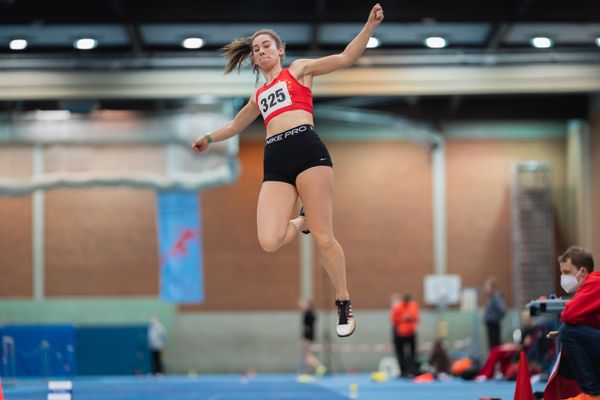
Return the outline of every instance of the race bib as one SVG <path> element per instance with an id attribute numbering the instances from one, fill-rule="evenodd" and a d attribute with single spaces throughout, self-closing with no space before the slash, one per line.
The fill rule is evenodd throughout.
<path id="1" fill-rule="evenodd" d="M 267 90 L 261 93 L 258 97 L 258 106 L 265 121 L 271 113 L 284 107 L 292 105 L 291 98 L 285 81 L 277 83 Z"/>

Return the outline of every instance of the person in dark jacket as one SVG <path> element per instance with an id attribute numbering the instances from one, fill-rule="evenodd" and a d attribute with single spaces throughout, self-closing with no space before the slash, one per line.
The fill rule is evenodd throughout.
<path id="1" fill-rule="evenodd" d="M 484 312 L 484 318 L 487 330 L 489 350 L 501 344 L 501 322 L 505 315 L 507 310 L 502 294 L 498 289 L 497 279 L 494 277 L 489 277 L 484 284 L 484 289 L 487 299 Z"/>
<path id="2" fill-rule="evenodd" d="M 315 338 L 315 329 L 316 315 L 312 301 L 302 297 L 299 301 L 299 306 L 302 312 L 302 337 L 301 341 L 302 357 L 305 372 L 309 372 L 311 370 L 318 376 L 322 376 L 327 372 L 327 368 L 323 364 L 316 356 L 313 351 L 313 345 Z"/>

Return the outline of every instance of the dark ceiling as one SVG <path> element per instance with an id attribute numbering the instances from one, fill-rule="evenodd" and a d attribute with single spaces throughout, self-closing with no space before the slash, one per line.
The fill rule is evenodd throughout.
<path id="1" fill-rule="evenodd" d="M 28 23 L 36 21 L 52 23 L 133 22 L 241 22 L 245 21 L 262 22 L 320 22 L 324 21 L 347 22 L 359 22 L 364 20 L 374 2 L 361 0 L 305 0 L 292 2 L 279 0 L 246 1 L 242 0 L 203 1 L 191 0 L 100 0 L 88 1 L 66 0 L 47 1 L 33 0 L 0 0 L 0 23 Z M 513 22 L 517 21 L 538 22 L 564 21 L 577 22 L 598 21 L 600 17 L 600 2 L 593 0 L 459 0 L 453 1 L 421 0 L 383 1 L 379 2 L 384 8 L 386 22 L 419 22 L 426 18 L 446 22 L 450 21 L 477 22 L 485 21 L 500 22 Z"/>
<path id="2" fill-rule="evenodd" d="M 48 1 L 30 0 L 0 0 L 0 46 L 3 52 L 9 52 L 7 42 L 18 34 L 31 35 L 31 45 L 25 52 L 68 51 L 72 47 L 70 38 L 93 32 L 98 27 L 106 40 L 100 42 L 96 52 L 109 51 L 114 52 L 181 51 L 181 35 L 192 34 L 208 37 L 206 51 L 223 45 L 239 32 L 252 33 L 253 29 L 273 25 L 284 30 L 294 26 L 289 35 L 282 34 L 291 49 L 302 51 L 342 47 L 366 19 L 373 2 L 353 0 L 313 0 L 291 1 L 274 0 L 254 1 L 231 0 L 213 1 L 185 0 L 101 0 L 87 1 L 65 0 Z M 600 0 L 460 0 L 456 1 L 407 0 L 403 1 L 381 1 L 385 14 L 385 21 L 377 32 L 385 37 L 381 48 L 390 50 L 423 47 L 421 36 L 429 32 L 447 35 L 450 48 L 494 49 L 529 48 L 528 34 L 546 34 L 556 39 L 556 49 L 577 47 L 595 50 L 594 37 L 600 36 Z"/>
<path id="3" fill-rule="evenodd" d="M 199 55 L 218 56 L 215 50 L 236 37 L 248 34 L 262 27 L 274 27 L 286 41 L 290 54 L 316 55 L 342 49 L 363 24 L 374 2 L 353 0 L 250 1 L 232 0 L 211 1 L 189 0 L 103 0 L 85 1 L 63 0 L 47 1 L 25 0 L 0 0 L 0 70 L 19 68 L 18 60 L 27 60 L 30 69 L 32 59 L 39 61 L 40 69 L 48 68 L 43 61 L 50 58 L 87 59 L 94 57 L 109 59 L 156 57 L 195 57 Z M 377 31 L 382 39 L 381 49 L 370 50 L 376 54 L 388 55 L 409 54 L 434 54 L 435 50 L 425 49 L 422 42 L 424 35 L 437 34 L 449 37 L 449 47 L 441 52 L 466 52 L 488 54 L 532 53 L 575 54 L 586 62 L 600 63 L 600 48 L 593 42 L 600 34 L 600 0 L 481 0 L 444 1 L 422 0 L 384 1 L 385 21 Z M 583 118 L 588 114 L 589 94 L 564 93 L 553 95 L 481 95 L 465 96 L 375 97 L 362 99 L 358 107 L 387 111 L 418 119 L 487 118 Z M 163 110 L 176 109 L 186 105 L 182 99 L 125 101 L 102 99 L 77 105 L 82 109 L 93 107 Z M 0 101 L 0 111 L 61 108 L 64 102 L 40 101 Z M 71 44 L 75 38 L 97 34 L 99 39 L 99 48 L 85 52 L 74 50 Z M 206 46 L 198 50 L 183 50 L 180 45 L 182 38 L 188 35 L 197 35 L 206 38 Z M 546 35 L 555 40 L 555 47 L 546 50 L 532 49 L 528 41 L 532 35 Z M 30 43 L 27 49 L 17 52 L 8 49 L 8 42 L 15 37 L 26 37 Z M 345 99 L 327 98 L 316 102 L 343 104 Z"/>

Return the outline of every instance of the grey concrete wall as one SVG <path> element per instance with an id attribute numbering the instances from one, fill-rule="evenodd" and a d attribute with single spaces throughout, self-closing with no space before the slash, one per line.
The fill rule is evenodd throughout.
<path id="1" fill-rule="evenodd" d="M 299 370 L 300 362 L 299 340 L 300 316 L 292 312 L 204 312 L 200 313 L 181 313 L 177 315 L 165 354 L 165 363 L 169 373 L 241 373 L 251 368 L 261 372 L 295 372 Z M 343 339 L 336 337 L 334 329 L 335 317 L 333 313 L 319 313 L 317 321 L 317 342 L 322 344 L 328 333 L 334 345 L 341 345 L 341 351 L 331 354 L 320 354 L 322 361 L 337 373 L 348 370 L 369 371 L 377 370 L 381 358 L 393 354 L 390 344 L 391 330 L 388 311 L 357 311 L 357 330 L 353 336 Z M 440 313 L 426 309 L 422 313 L 418 333 L 420 357 L 427 358 L 431 344 L 438 335 L 439 322 L 443 320 L 447 325 L 449 349 L 456 354 L 474 351 L 464 339 L 475 340 L 482 353 L 488 348 L 480 313 L 464 312 L 450 310 Z M 503 340 L 511 340 L 512 329 L 516 322 L 512 316 L 506 316 L 503 325 Z M 379 344 L 387 344 L 384 348 L 374 346 Z M 456 344 L 462 349 L 453 349 Z"/>
<path id="2" fill-rule="evenodd" d="M 300 365 L 299 337 L 300 333 L 300 314 L 296 312 L 177 312 L 173 305 L 166 304 L 157 299 L 140 298 L 136 299 L 95 299 L 74 301 L 69 299 L 48 300 L 40 302 L 25 300 L 0 301 L 0 324 L 42 324 L 63 323 L 86 324 L 120 324 L 145 323 L 151 315 L 156 315 L 164 322 L 168 332 L 168 343 L 165 352 L 165 362 L 168 374 L 184 374 L 192 370 L 200 374 L 217 373 L 241 373 L 248 369 L 253 368 L 260 372 L 298 372 Z M 320 344 L 327 342 L 327 334 L 338 352 L 318 354 L 333 372 L 344 372 L 349 370 L 366 371 L 377 370 L 381 358 L 394 355 L 390 344 L 391 332 L 388 310 L 356 310 L 357 330 L 353 336 L 343 339 L 335 336 L 335 312 L 318 312 L 316 342 Z M 418 331 L 419 356 L 426 360 L 431 345 L 439 333 L 440 321 L 445 321 L 449 350 L 455 355 L 485 353 L 487 346 L 480 313 L 447 310 L 441 313 L 430 309 L 422 310 Z M 518 326 L 518 319 L 515 311 L 503 320 L 503 340 L 510 341 L 512 328 Z M 471 340 L 477 348 L 472 347 L 465 339 Z"/>

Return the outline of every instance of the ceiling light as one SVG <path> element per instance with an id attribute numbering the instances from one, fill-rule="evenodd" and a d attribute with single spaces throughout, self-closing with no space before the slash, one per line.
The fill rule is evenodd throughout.
<path id="1" fill-rule="evenodd" d="M 89 50 L 94 48 L 97 47 L 98 41 L 92 38 L 83 38 L 76 40 L 74 44 L 74 47 L 80 50 Z"/>
<path id="2" fill-rule="evenodd" d="M 553 41 L 549 37 L 545 37 L 539 36 L 541 37 L 533 37 L 531 40 L 531 45 L 537 48 L 549 48 L 553 46 Z"/>
<path id="3" fill-rule="evenodd" d="M 209 105 L 216 104 L 218 103 L 218 99 L 216 96 L 210 95 L 202 95 L 194 97 L 190 100 L 190 104 L 197 105 Z"/>
<path id="4" fill-rule="evenodd" d="M 67 110 L 38 110 L 29 112 L 24 115 L 24 119 L 28 120 L 49 121 L 64 121 L 70 119 L 71 113 Z"/>
<path id="5" fill-rule="evenodd" d="M 197 37 L 189 37 L 185 39 L 184 39 L 182 43 L 182 46 L 187 49 L 197 49 L 203 47 L 204 43 L 204 39 Z"/>
<path id="6" fill-rule="evenodd" d="M 443 48 L 447 46 L 447 40 L 442 37 L 436 36 L 432 36 L 434 37 L 429 37 L 424 40 L 424 43 L 427 47 L 432 48 Z"/>
<path id="7" fill-rule="evenodd" d="M 378 38 L 374 37 L 370 37 L 369 39 L 366 47 L 369 48 L 375 48 L 380 46 L 380 41 Z"/>
<path id="8" fill-rule="evenodd" d="M 11 50 L 24 50 L 27 46 L 27 40 L 23 39 L 13 39 L 12 41 L 11 39 L 9 46 Z"/>

